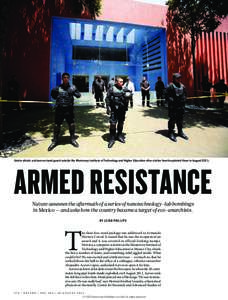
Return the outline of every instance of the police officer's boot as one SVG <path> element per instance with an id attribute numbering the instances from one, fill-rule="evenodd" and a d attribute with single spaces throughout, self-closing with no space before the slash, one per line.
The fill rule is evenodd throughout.
<path id="1" fill-rule="evenodd" d="M 187 135 L 183 132 L 183 130 L 179 131 L 178 130 L 178 135 L 184 139 L 187 140 L 189 139 Z"/>
<path id="2" fill-rule="evenodd" d="M 75 130 L 75 124 L 73 123 L 69 125 L 70 139 L 71 143 L 73 146 L 78 148 L 79 146 L 78 142 L 76 141 Z"/>
<path id="3" fill-rule="evenodd" d="M 177 142 L 177 140 L 173 130 L 171 131 L 169 131 L 169 139 L 173 141 L 173 142 Z"/>
<path id="4" fill-rule="evenodd" d="M 181 121 L 178 121 L 177 125 L 178 131 L 178 136 L 182 137 L 183 139 L 188 140 L 189 139 L 187 135 L 183 132 L 183 120 L 179 120 Z"/>
<path id="5" fill-rule="evenodd" d="M 151 101 L 147 100 L 147 107 L 151 107 L 150 102 Z"/>
<path id="6" fill-rule="evenodd" d="M 121 122 L 119 125 L 118 123 L 117 129 L 118 133 L 117 131 L 117 140 L 121 142 L 121 143 L 125 143 L 125 139 L 122 133 L 123 129 L 123 125 Z"/>
<path id="7" fill-rule="evenodd" d="M 110 125 L 110 137 L 108 145 L 108 148 L 110 148 L 114 145 L 115 141 L 116 129 L 115 125 Z"/>
<path id="8" fill-rule="evenodd" d="M 143 99 L 142 101 L 142 105 L 144 108 L 145 105 L 145 101 Z"/>
<path id="9" fill-rule="evenodd" d="M 54 129 L 54 133 L 52 141 L 53 142 L 49 145 L 48 150 L 48 151 L 52 151 L 57 145 L 58 144 L 58 140 L 60 132 L 60 127 L 59 125 L 55 125 Z"/>

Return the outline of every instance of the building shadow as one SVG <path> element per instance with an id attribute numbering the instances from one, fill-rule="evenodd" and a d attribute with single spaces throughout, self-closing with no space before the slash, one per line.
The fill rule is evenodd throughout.
<path id="1" fill-rule="evenodd" d="M 155 134 L 158 134 L 166 138 L 168 138 L 168 129 L 164 130 L 166 129 L 162 130 L 155 131 Z"/>
<path id="2" fill-rule="evenodd" d="M 12 139 L 16 139 L 25 134 L 28 133 L 32 135 L 39 133 L 45 138 L 49 138 L 53 136 L 54 122 L 54 110 L 50 107 L 36 107 L 28 107 L 21 111 L 14 111 L 9 114 L 4 115 L 3 129 L 4 137 L 5 141 Z M 105 113 L 105 111 L 97 111 L 92 107 L 75 107 L 76 133 L 82 136 L 87 137 L 93 134 L 97 131 L 106 132 L 108 127 L 108 117 Z M 61 127 L 61 136 L 63 136 L 63 144 L 66 137 L 66 143 L 68 143 L 67 137 L 69 133 L 68 125 L 65 120 Z"/>
<path id="3" fill-rule="evenodd" d="M 106 133 L 102 135 L 102 139 L 106 142 L 109 142 L 109 137 L 110 137 L 109 133 Z"/>
<path id="4" fill-rule="evenodd" d="M 101 136 L 104 141 L 108 143 L 110 139 L 110 135 L 108 131 L 107 133 L 106 133 Z M 126 133 L 124 132 L 121 134 L 125 137 L 126 137 Z"/>
<path id="5" fill-rule="evenodd" d="M 60 135 L 59 139 L 58 140 L 58 145 L 67 145 L 71 143 L 70 135 L 66 136 L 68 135 Z M 79 137 L 78 134 L 77 136 L 76 134 L 76 141 Z"/>
<path id="6" fill-rule="evenodd" d="M 167 119 L 168 117 L 168 111 L 166 107 L 151 107 L 153 108 L 144 110 L 143 114 L 145 117 L 149 117 L 159 119 Z"/>
<path id="7" fill-rule="evenodd" d="M 212 128 L 219 127 L 228 127 L 228 105 L 226 104 L 224 109 L 218 109 L 212 110 L 214 109 L 200 110 L 187 110 L 185 116 L 185 127 L 208 127 Z"/>
<path id="8" fill-rule="evenodd" d="M 216 108 L 199 110 L 197 109 L 189 109 L 186 106 L 186 110 L 184 118 L 184 126 L 188 128 L 193 127 L 208 127 L 212 128 L 217 127 L 228 127 L 228 105 L 226 102 L 223 109 L 216 109 Z M 160 119 L 164 119 L 168 121 L 168 109 L 165 107 L 155 107 L 148 110 L 145 110 L 143 113 L 145 117 L 148 117 Z"/>
<path id="9" fill-rule="evenodd" d="M 108 121 L 107 117 L 103 111 L 96 112 L 93 107 L 75 107 L 75 113 L 76 133 L 84 137 L 87 137 L 93 134 L 97 131 L 101 131 L 103 132 L 107 131 L 107 121 Z M 52 136 L 54 127 L 54 111 L 49 110 L 49 113 L 43 118 L 32 123 L 32 126 L 29 131 L 32 133 L 39 132 L 46 138 Z M 69 135 L 69 131 L 68 124 L 64 121 L 61 127 L 61 135 Z"/>
<path id="10" fill-rule="evenodd" d="M 35 107 L 27 108 L 21 111 L 14 111 L 7 115 L 4 115 L 3 130 L 3 138 L 9 145 L 27 135 L 32 136 L 38 133 L 44 138 L 52 138 L 54 126 L 54 112 L 52 108 L 46 106 L 40 107 Z M 109 130 L 108 117 L 103 109 L 99 109 L 97 110 L 92 107 L 76 107 L 75 111 L 76 127 L 76 135 L 87 137 L 102 132 L 101 138 L 107 143 L 109 139 Z M 193 127 L 204 128 L 228 127 L 228 104 L 226 103 L 223 109 L 214 109 L 201 110 L 187 109 L 184 119 L 184 127 L 189 128 Z M 165 107 L 152 107 L 151 109 L 147 109 L 142 112 L 144 117 L 149 117 L 151 120 L 156 119 L 165 120 L 168 124 L 168 109 Z M 61 127 L 60 144 L 69 144 L 69 134 L 68 125 L 65 121 Z M 156 133 L 166 137 L 168 136 L 167 127 L 163 129 L 156 132 Z"/>
<path id="11" fill-rule="evenodd" d="M 87 137 L 91 135 L 95 132 L 97 131 L 106 132 L 108 127 L 108 118 L 109 118 L 106 114 L 106 110 L 104 109 L 100 111 L 101 110 L 94 110 L 94 107 L 79 107 L 77 108 L 76 109 L 76 132 L 84 137 Z"/>

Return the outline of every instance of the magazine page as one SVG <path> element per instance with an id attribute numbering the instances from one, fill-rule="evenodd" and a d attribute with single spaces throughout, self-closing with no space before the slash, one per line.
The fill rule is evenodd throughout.
<path id="1" fill-rule="evenodd" d="M 227 164 L 227 159 L 73 159 L 19 159 L 2 161 L 1 182 L 2 203 L 1 216 L 1 234 L 2 238 L 1 257 L 2 288 L 1 293 L 5 299 L 23 298 L 36 299 L 54 297 L 74 299 L 94 298 L 98 299 L 115 298 L 124 298 L 165 299 L 169 297 L 177 299 L 189 299 L 201 297 L 226 299 L 225 278 L 227 245 L 226 236 L 227 230 L 225 180 L 223 171 Z"/>
<path id="2" fill-rule="evenodd" d="M 227 214 L 228 122 L 228 65 L 227 46 L 228 24 L 226 2 L 199 1 L 119 0 L 29 1 L 2 0 L 0 7 L 0 187 L 1 194 L 0 208 L 0 273 L 1 277 L 0 300 L 82 299 L 227 300 L 227 271 L 228 267 Z"/>

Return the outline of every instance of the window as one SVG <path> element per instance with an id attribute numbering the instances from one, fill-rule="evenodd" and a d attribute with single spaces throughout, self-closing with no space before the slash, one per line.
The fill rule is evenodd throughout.
<path id="1" fill-rule="evenodd" d="M 112 61 L 129 61 L 129 56 L 125 48 L 107 48 L 91 47 L 77 46 L 73 46 L 73 59 L 82 60 L 96 60 L 101 61 L 99 60 Z"/>
<path id="2" fill-rule="evenodd" d="M 73 75 L 72 77 L 72 81 L 75 86 L 77 87 L 80 92 L 89 92 L 89 76 L 87 75 Z"/>

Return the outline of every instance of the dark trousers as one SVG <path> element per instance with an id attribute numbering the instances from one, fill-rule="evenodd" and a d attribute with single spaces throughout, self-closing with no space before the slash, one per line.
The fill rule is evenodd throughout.
<path id="1" fill-rule="evenodd" d="M 183 129 L 183 118 L 173 118 L 171 117 L 168 122 L 168 128 L 170 133 L 173 132 L 174 132 L 175 124 L 176 124 L 178 129 L 178 133 L 181 133 Z"/>
<path id="2" fill-rule="evenodd" d="M 145 101 L 145 99 L 150 100 L 150 91 L 148 90 L 144 91 L 146 90 L 141 90 L 142 98 L 143 101 Z"/>
<path id="3" fill-rule="evenodd" d="M 67 107 L 58 106 L 55 110 L 55 124 L 60 125 L 63 123 L 64 119 L 65 119 L 68 124 L 74 123 L 74 107 L 72 106 L 65 106 Z"/>
<path id="4" fill-rule="evenodd" d="M 96 104 L 97 106 L 102 105 L 103 106 L 104 105 L 104 101 L 103 92 L 98 92 L 100 93 L 95 93 Z"/>
<path id="5" fill-rule="evenodd" d="M 157 104 L 158 107 L 161 103 L 161 106 L 164 106 L 163 92 L 156 92 Z"/>
<path id="6" fill-rule="evenodd" d="M 61 126 L 64 120 L 65 119 L 68 124 L 71 140 L 74 140 L 75 138 L 75 126 L 74 111 L 74 107 L 72 106 L 62 107 L 58 106 L 60 107 L 56 107 L 55 112 L 55 125 L 54 130 L 53 141 L 57 142 L 59 137 L 60 133 Z"/>
<path id="7" fill-rule="evenodd" d="M 219 107 L 222 108 L 224 107 L 225 97 L 221 96 L 223 97 L 220 96 L 218 99 L 219 103 Z"/>
<path id="8" fill-rule="evenodd" d="M 133 107 L 133 96 L 131 96 L 129 100 L 130 106 L 131 107 Z"/>
<path id="9" fill-rule="evenodd" d="M 177 125 L 178 133 L 181 133 L 183 129 L 183 125 L 184 111 L 184 107 L 179 107 L 173 108 L 175 107 L 169 107 L 168 110 L 169 119 L 168 123 L 168 127 L 169 133 L 175 132 L 174 131 L 175 125 Z"/>
<path id="10" fill-rule="evenodd" d="M 147 99 L 147 104 L 149 107 L 150 101 L 150 91 L 148 90 L 144 91 L 146 90 L 141 90 L 142 98 L 142 104 L 144 107 L 145 103 L 145 99 Z"/>
<path id="11" fill-rule="evenodd" d="M 120 135 L 122 134 L 123 130 L 124 123 L 126 114 L 126 109 L 123 107 L 120 107 L 116 108 L 112 108 L 111 114 L 110 117 L 110 137 L 113 138 L 115 137 L 116 133 L 116 127 L 117 129 L 117 134 Z"/>

